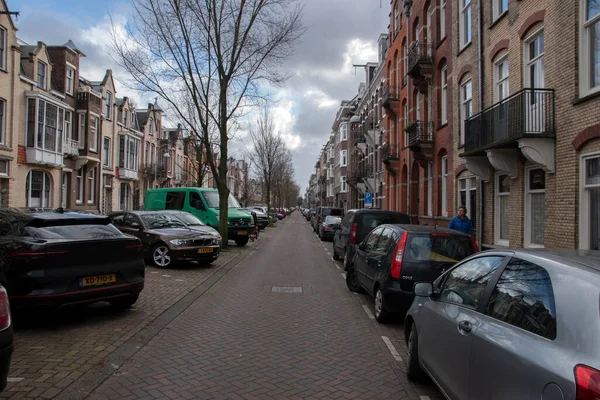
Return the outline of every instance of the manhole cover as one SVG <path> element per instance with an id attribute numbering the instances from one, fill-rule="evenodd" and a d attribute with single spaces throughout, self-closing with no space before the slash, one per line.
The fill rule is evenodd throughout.
<path id="1" fill-rule="evenodd" d="M 279 293 L 302 293 L 302 287 L 272 287 L 272 292 Z"/>

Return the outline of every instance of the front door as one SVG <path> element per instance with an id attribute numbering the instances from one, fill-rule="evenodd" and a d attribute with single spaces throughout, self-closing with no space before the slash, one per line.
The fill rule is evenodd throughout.
<path id="1" fill-rule="evenodd" d="M 545 91 L 539 89 L 545 89 L 544 56 L 544 33 L 541 31 L 532 36 L 526 41 L 524 50 L 526 63 L 525 68 L 525 85 L 526 89 L 524 102 L 526 110 L 525 133 L 532 134 L 544 133 L 546 126 L 546 111 L 547 101 Z"/>

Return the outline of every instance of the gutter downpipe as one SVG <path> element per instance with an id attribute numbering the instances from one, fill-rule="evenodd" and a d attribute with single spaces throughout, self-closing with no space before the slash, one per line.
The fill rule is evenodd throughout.
<path id="1" fill-rule="evenodd" d="M 484 23 L 483 18 L 483 4 L 482 0 L 478 0 L 478 66 L 479 106 L 479 112 L 483 111 L 484 96 L 483 89 L 484 76 L 483 53 L 483 27 Z M 483 232 L 484 234 L 484 222 L 483 218 L 484 214 L 484 194 L 485 184 L 483 179 L 479 178 L 480 201 L 478 203 L 478 210 L 479 218 L 477 224 L 477 240 L 479 249 L 482 249 L 484 241 Z"/>
<path id="2" fill-rule="evenodd" d="M 407 196 L 406 200 L 407 208 L 406 212 L 410 219 L 411 213 L 410 194 L 411 184 L 410 186 L 412 169 L 411 162 L 411 153 L 409 149 L 407 159 L 407 182 L 405 182 L 407 189 Z M 411 10 L 412 4 L 412 0 L 405 0 L 405 3 L 407 6 L 405 13 L 406 17 L 406 29 L 407 45 L 410 49 L 410 34 L 411 30 L 410 23 Z M 407 78 L 407 87 L 408 98 L 411 99 L 411 80 Z M 403 65 L 407 65 L 407 61 L 403 60 Z M 400 147 L 397 143 L 399 153 L 398 156 L 400 155 Z M 404 121 L 404 126 L 406 129 L 407 121 Z M 409 104 L 409 108 L 412 104 L 412 100 Z M 418 101 L 417 99 L 413 99 L 413 101 Z M 406 55 L 408 58 L 408 51 Z M 408 72 L 404 70 L 405 74 Z M 396 131 L 399 129 L 396 127 Z"/>

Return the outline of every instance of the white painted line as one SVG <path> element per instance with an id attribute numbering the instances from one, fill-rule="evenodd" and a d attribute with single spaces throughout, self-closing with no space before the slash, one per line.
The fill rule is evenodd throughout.
<path id="1" fill-rule="evenodd" d="M 177 279 L 174 281 L 179 282 L 184 282 L 184 280 L 182 279 Z"/>
<path id="2" fill-rule="evenodd" d="M 342 279 L 346 279 L 346 274 L 345 273 L 341 273 L 341 276 L 344 278 Z"/>
<path id="3" fill-rule="evenodd" d="M 425 396 L 421 395 L 420 398 L 420 400 L 430 400 L 430 397 L 429 396 Z"/>
<path id="4" fill-rule="evenodd" d="M 327 254 L 331 257 L 331 253 L 330 252 L 326 250 Z"/>
<path id="5" fill-rule="evenodd" d="M 157 274 L 160 272 L 155 271 L 151 271 L 152 274 Z"/>
<path id="6" fill-rule="evenodd" d="M 369 318 L 370 319 L 375 319 L 374 315 L 372 314 L 367 305 L 364 305 L 362 306 Z"/>
<path id="7" fill-rule="evenodd" d="M 401 357 L 394 346 L 391 342 L 389 338 L 386 336 L 382 336 L 382 338 L 389 350 L 392 355 L 396 361 L 401 362 L 403 361 Z"/>
<path id="8" fill-rule="evenodd" d="M 20 377 L 8 377 L 7 380 L 7 382 L 12 383 L 17 383 L 22 381 L 26 378 Z"/>
<path id="9" fill-rule="evenodd" d="M 338 265 L 336 265 L 336 268 L 341 271 L 341 267 Z"/>
<path id="10" fill-rule="evenodd" d="M 164 277 L 171 277 L 171 275 L 161 275 Z"/>

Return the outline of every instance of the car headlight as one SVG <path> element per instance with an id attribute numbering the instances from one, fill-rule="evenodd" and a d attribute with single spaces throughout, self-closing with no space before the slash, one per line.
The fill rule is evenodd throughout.
<path id="1" fill-rule="evenodd" d="M 169 241 L 170 243 L 176 246 L 183 246 L 187 244 L 188 242 L 187 240 L 179 239 L 174 239 Z"/>

